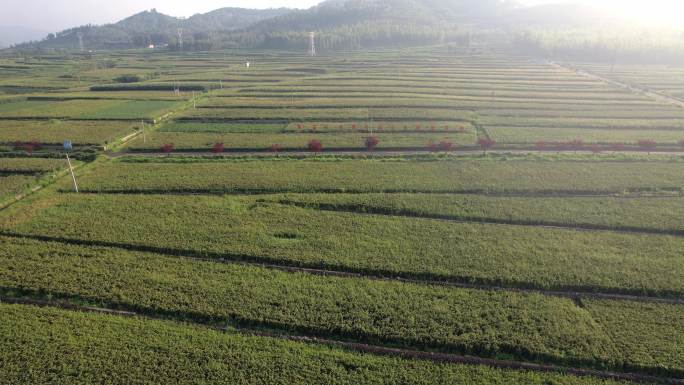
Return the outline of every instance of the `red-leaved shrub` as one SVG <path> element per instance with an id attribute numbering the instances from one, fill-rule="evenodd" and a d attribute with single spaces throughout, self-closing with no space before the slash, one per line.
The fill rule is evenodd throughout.
<path id="1" fill-rule="evenodd" d="M 549 145 L 550 144 L 545 141 L 537 141 L 535 144 L 535 148 L 540 152 L 545 151 L 548 147 Z"/>
<path id="2" fill-rule="evenodd" d="M 318 140 L 310 140 L 307 145 L 307 149 L 312 152 L 321 152 L 323 148 L 323 147 L 322 143 Z"/>
<path id="3" fill-rule="evenodd" d="M 365 147 L 370 151 L 374 150 L 378 145 L 380 142 L 378 138 L 373 136 L 369 136 L 371 137 L 367 137 L 365 141 Z"/>
<path id="4" fill-rule="evenodd" d="M 584 148 L 584 144 L 583 140 L 579 139 L 576 139 L 569 142 L 568 143 L 568 147 L 574 150 L 575 151 L 581 150 Z"/>
<path id="5" fill-rule="evenodd" d="M 162 145 L 160 149 L 161 151 L 162 152 L 168 155 L 168 154 L 172 152 L 174 148 L 174 144 L 172 143 L 168 143 L 163 145 Z"/>
<path id="6" fill-rule="evenodd" d="M 42 144 L 36 140 L 33 140 L 29 142 L 24 142 L 18 141 L 14 143 L 14 149 L 17 150 L 22 150 L 26 152 L 29 156 L 32 156 L 33 152 L 42 148 Z"/>
<path id="7" fill-rule="evenodd" d="M 485 154 L 486 154 L 488 150 L 492 148 L 497 143 L 493 140 L 488 138 L 482 138 L 478 140 L 478 144 L 481 148 Z"/>
<path id="8" fill-rule="evenodd" d="M 610 146 L 610 149 L 615 152 L 620 152 L 624 151 L 626 147 L 625 144 L 621 143 L 615 143 Z"/>
<path id="9" fill-rule="evenodd" d="M 637 143 L 640 149 L 644 151 L 647 151 L 650 155 L 650 152 L 656 149 L 657 145 L 656 141 L 651 139 L 642 139 L 644 140 L 639 140 Z"/>
<path id="10" fill-rule="evenodd" d="M 225 147 L 223 143 L 216 143 L 212 146 L 211 151 L 211 152 L 216 154 L 221 153 L 223 153 L 225 149 Z"/>
<path id="11" fill-rule="evenodd" d="M 454 149 L 454 145 L 450 140 L 446 140 L 446 139 L 439 142 L 438 145 L 439 150 L 446 152 L 452 151 Z"/>

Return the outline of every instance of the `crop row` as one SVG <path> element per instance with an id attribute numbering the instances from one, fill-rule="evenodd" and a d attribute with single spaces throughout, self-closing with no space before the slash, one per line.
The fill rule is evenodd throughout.
<path id="1" fill-rule="evenodd" d="M 100 100 L 69 100 L 65 101 L 25 101 L 0 105 L 0 118 L 62 118 L 85 119 L 116 119 L 155 118 L 172 108 L 176 103 L 168 101 L 152 101 Z"/>
<path id="2" fill-rule="evenodd" d="M 644 118 L 616 118 L 612 119 L 598 118 L 589 118 L 567 117 L 558 118 L 542 117 L 504 117 L 481 115 L 480 122 L 487 126 L 493 125 L 496 126 L 502 125 L 512 127 L 521 127 L 525 128 L 536 127 L 579 128 L 610 129 L 631 129 L 652 130 L 664 129 L 681 130 L 684 134 L 684 121 L 680 118 L 654 118 L 650 119 Z M 643 134 L 647 135 L 647 131 Z"/>
<path id="3" fill-rule="evenodd" d="M 31 185 L 31 184 L 36 182 L 36 177 L 27 175 L 0 175 L 0 202 L 2 202 L 6 199 L 18 194 Z"/>
<path id="4" fill-rule="evenodd" d="M 296 110 L 284 108 L 268 109 L 227 109 L 199 108 L 186 111 L 183 116 L 184 118 L 207 119 L 219 119 L 223 118 L 233 120 L 244 119 L 255 120 L 264 119 L 297 120 L 341 120 L 345 121 L 354 120 L 398 120 L 402 119 L 440 121 L 446 120 L 465 121 L 472 119 L 474 115 L 468 111 L 441 109 L 391 108 L 377 108 L 373 109 L 363 108 L 308 109 Z"/>
<path id="5" fill-rule="evenodd" d="M 621 309 L 630 309 L 633 317 L 622 326 L 632 331 L 656 323 L 663 315 L 675 322 L 680 309 L 678 305 L 646 305 L 643 312 L 632 302 L 586 301 L 592 311 L 586 312 L 570 300 L 539 295 L 460 289 L 369 280 L 361 278 L 337 278 L 279 272 L 256 267 L 199 262 L 152 254 L 104 248 L 93 248 L 38 241 L 2 238 L 0 283 L 6 292 L 39 293 L 67 298 L 79 298 L 95 304 L 113 305 L 150 314 L 166 314 L 192 318 L 200 322 L 228 320 L 242 326 L 265 327 L 326 337 L 343 337 L 376 344 L 396 344 L 412 347 L 430 347 L 443 351 L 462 352 L 492 357 L 507 354 L 519 359 L 541 359 L 549 362 L 619 368 L 656 367 L 679 370 L 684 362 L 673 355 L 677 348 L 670 337 L 680 335 L 680 330 L 655 330 L 650 332 L 643 358 L 624 360 L 628 353 L 616 350 L 612 338 L 620 339 L 622 347 L 643 344 L 638 335 L 617 330 L 609 338 L 602 324 L 594 322 L 594 316 L 609 322 L 622 316 Z"/>
<path id="6" fill-rule="evenodd" d="M 612 292 L 661 295 L 681 295 L 684 291 L 681 267 L 681 251 L 684 246 L 684 238 L 671 236 L 598 233 L 522 226 L 448 222 L 432 220 L 318 211 L 276 204 L 258 203 L 255 198 L 157 195 L 84 195 L 64 194 L 14 207 L 3 216 L 2 230 L 16 234 L 62 238 L 94 244 L 113 244 L 136 249 L 153 250 L 214 258 L 224 258 L 356 272 L 532 288 Z"/>
<path id="7" fill-rule="evenodd" d="M 413 121 L 409 120 L 388 122 L 382 120 L 350 122 L 327 122 L 323 121 L 299 122 L 264 123 L 257 120 L 251 121 L 227 123 L 183 122 L 174 122 L 165 125 L 158 131 L 163 132 L 202 133 L 341 133 L 370 133 L 371 129 L 375 133 L 455 133 L 464 134 L 473 129 L 470 123 L 464 122 L 442 121 Z"/>
<path id="8" fill-rule="evenodd" d="M 0 143 L 31 142 L 46 144 L 61 144 L 67 139 L 78 145 L 93 145 L 105 143 L 132 131 L 133 126 L 132 122 L 118 121 L 84 121 L 50 120 L 37 121 L 33 120 L 4 120 L 0 125 Z"/>
<path id="9" fill-rule="evenodd" d="M 635 144 L 639 141 L 647 139 L 652 140 L 659 144 L 669 144 L 676 145 L 684 139 L 684 130 L 662 130 L 654 129 L 642 130 L 635 128 L 631 129 L 603 128 L 569 128 L 547 127 L 513 127 L 502 125 L 492 126 L 488 125 L 485 130 L 499 143 L 524 144 L 533 144 L 541 141 L 546 142 L 565 142 L 575 140 L 581 140 L 586 143 L 597 144 L 613 144 L 617 143 L 630 144 Z"/>
<path id="10" fill-rule="evenodd" d="M 389 100 L 396 98 L 405 99 L 451 100 L 457 102 L 461 101 L 464 106 L 472 105 L 474 109 L 485 105 L 491 108 L 499 106 L 503 108 L 511 108 L 517 105 L 530 108 L 540 108 L 547 104 L 550 108 L 556 108 L 560 105 L 568 105 L 571 110 L 577 110 L 584 106 L 588 109 L 594 108 L 598 105 L 604 105 L 608 108 L 619 107 L 629 108 L 633 107 L 642 108 L 651 106 L 657 108 L 663 108 L 662 104 L 648 99 L 638 98 L 606 98 L 599 95 L 595 98 L 591 95 L 526 95 L 505 95 L 500 93 L 492 94 L 452 95 L 443 93 L 430 92 L 422 90 L 407 90 L 400 92 L 387 92 L 366 90 L 362 92 L 354 91 L 340 91 L 335 93 L 333 97 L 353 103 L 357 100 L 364 100 L 382 98 Z M 217 91 L 213 95 L 220 98 L 241 100 L 255 98 L 277 100 L 290 102 L 300 100 L 325 100 L 331 98 L 329 91 L 317 90 L 311 92 L 299 91 L 289 93 L 277 91 L 257 91 L 246 89 L 237 93 L 233 91 L 229 93 Z"/>
<path id="11" fill-rule="evenodd" d="M 568 385 L 618 385 L 627 383 L 586 377 L 580 378 L 559 374 L 494 369 L 482 366 L 443 364 L 361 354 L 334 348 L 270 338 L 219 332 L 172 322 L 120 317 L 17 305 L 0 305 L 0 331 L 3 336 L 0 364 L 0 380 L 7 385 L 36 384 L 68 385 L 102 383 L 114 378 L 121 383 L 135 384 L 152 383 L 195 383 L 201 378 L 203 384 L 281 384 L 286 385 L 321 383 L 329 384 L 466 383 L 474 385 L 500 383 L 523 383 L 533 385 L 560 383 Z"/>
<path id="12" fill-rule="evenodd" d="M 476 140 L 474 133 L 464 134 L 455 133 L 393 134 L 362 134 L 338 133 L 284 134 L 232 133 L 221 134 L 203 133 L 183 133 L 157 132 L 144 139 L 139 137 L 129 145 L 130 149 L 152 149 L 156 150 L 168 144 L 173 144 L 175 150 L 192 150 L 203 149 L 207 151 L 215 149 L 220 145 L 220 150 L 249 149 L 306 149 L 312 140 L 318 140 L 324 148 L 362 148 L 367 147 L 368 138 L 376 138 L 373 148 L 428 148 L 432 143 L 447 142 L 453 146 L 462 145 L 473 145 Z"/>
<path id="13" fill-rule="evenodd" d="M 508 223 L 550 225 L 604 229 L 632 229 L 636 231 L 649 231 L 676 232 L 684 234 L 684 224 L 681 219 L 684 215 L 684 197 L 537 197 L 533 198 L 517 197 L 498 197 L 477 195 L 425 194 L 285 194 L 260 197 L 260 200 L 322 209 L 432 218 L 454 219 L 458 220 Z"/>
<path id="14" fill-rule="evenodd" d="M 586 84 L 587 83 L 573 84 L 518 82 L 498 82 L 484 81 L 477 79 L 471 79 L 467 81 L 454 81 L 447 78 L 435 79 L 431 81 L 395 79 L 389 80 L 329 80 L 325 78 L 313 78 L 300 83 L 274 84 L 279 87 L 298 87 L 302 86 L 309 87 L 328 87 L 332 89 L 339 87 L 345 88 L 358 87 L 402 88 L 435 89 L 487 90 L 491 92 L 522 91 L 533 92 L 555 92 L 578 93 L 616 93 L 615 89 L 600 83 Z"/>
<path id="15" fill-rule="evenodd" d="M 235 191 L 277 192 L 431 192 L 458 193 L 471 192 L 510 193 L 618 193 L 637 190 L 681 190 L 684 186 L 684 177 L 679 163 L 663 161 L 646 162 L 642 161 L 617 162 L 577 161 L 493 160 L 488 161 L 466 160 L 411 161 L 343 160 L 335 162 L 323 162 L 304 160 L 240 161 L 203 161 L 187 163 L 168 162 L 163 159 L 143 159 L 135 162 L 113 162 L 104 164 L 81 178 L 83 189 L 93 191 L 188 191 L 228 192 Z"/>
<path id="16" fill-rule="evenodd" d="M 38 173 L 54 171 L 65 166 L 65 161 L 56 159 L 32 158 L 4 158 L 0 157 L 0 173 L 36 174 Z"/>
<path id="17" fill-rule="evenodd" d="M 440 88 L 390 87 L 351 86 L 347 87 L 337 86 L 335 92 L 361 94 L 371 93 L 376 94 L 380 92 L 389 93 L 417 93 L 427 95 L 477 96 L 501 97 L 532 98 L 536 99 L 557 98 L 602 100 L 637 101 L 644 101 L 643 97 L 626 93 L 614 92 L 599 93 L 595 92 L 567 92 L 556 90 L 550 90 L 546 92 L 539 90 L 532 91 L 526 90 L 497 90 L 493 92 L 490 88 L 476 89 L 452 88 Z M 281 93 L 291 96 L 296 96 L 300 93 L 308 94 L 331 95 L 331 88 L 327 87 L 303 86 L 282 86 L 269 88 L 261 87 L 246 88 L 240 91 L 240 95 L 245 96 L 251 94 L 272 94 Z"/>
<path id="18" fill-rule="evenodd" d="M 279 98 L 271 97 L 264 97 L 256 95 L 250 99 L 239 95 L 226 95 L 210 98 L 198 104 L 203 107 L 260 108 L 276 108 L 280 107 L 313 109 L 324 107 L 328 108 L 337 107 L 367 108 L 404 106 L 408 107 L 453 108 L 486 110 L 495 113 L 499 111 L 518 113 L 528 111 L 558 115 L 569 114 L 627 113 L 637 114 L 641 112 L 656 114 L 677 114 L 678 110 L 652 102 L 637 103 L 633 102 L 592 102 L 561 99 L 562 100 L 530 100 L 523 98 L 509 99 L 494 97 L 473 98 L 451 97 L 436 97 L 378 94 L 378 97 L 348 96 L 335 94 L 335 97 L 307 97 L 283 95 Z"/>

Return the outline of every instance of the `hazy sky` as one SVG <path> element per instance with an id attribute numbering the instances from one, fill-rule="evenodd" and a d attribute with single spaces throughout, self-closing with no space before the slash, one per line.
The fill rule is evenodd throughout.
<path id="1" fill-rule="evenodd" d="M 175 16 L 186 16 L 227 6 L 257 8 L 264 8 L 285 6 L 289 7 L 306 8 L 316 4 L 321 0 L 150 0 L 0 0 L 0 26 L 23 26 L 50 32 L 89 23 L 98 24 L 114 22 L 145 9 L 156 8 L 161 12 Z M 517 0 L 522 3 L 533 4 L 552 2 L 582 2 L 594 5 L 602 4 L 616 8 L 633 15 L 650 19 L 674 19 L 684 18 L 684 0 Z"/>

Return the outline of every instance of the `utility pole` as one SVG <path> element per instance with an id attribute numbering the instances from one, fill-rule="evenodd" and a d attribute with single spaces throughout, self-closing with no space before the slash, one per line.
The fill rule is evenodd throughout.
<path id="1" fill-rule="evenodd" d="M 309 36 L 310 44 L 309 53 L 311 57 L 314 57 L 318 54 L 316 54 L 315 35 L 316 35 L 315 32 L 309 32 Z"/>
<path id="2" fill-rule="evenodd" d="M 74 192 L 78 193 L 79 191 L 75 175 L 73 167 L 69 157 L 68 153 L 66 153 L 66 157 L 68 164 L 69 169 L 72 177 L 73 185 Z"/>

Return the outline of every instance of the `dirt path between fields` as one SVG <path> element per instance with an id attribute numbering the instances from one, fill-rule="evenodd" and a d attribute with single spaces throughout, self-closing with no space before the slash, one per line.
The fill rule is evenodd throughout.
<path id="1" fill-rule="evenodd" d="M 265 149 L 257 151 L 251 150 L 232 150 L 228 149 L 220 153 L 213 153 L 209 151 L 182 151 L 167 153 L 157 151 L 147 152 L 114 152 L 105 154 L 111 158 L 128 157 L 172 157 L 176 156 L 183 157 L 247 157 L 252 156 L 257 157 L 261 156 L 266 157 L 284 156 L 311 157 L 330 155 L 337 156 L 406 156 L 436 154 L 445 154 L 445 152 L 437 152 L 425 149 L 425 150 L 412 149 L 408 150 L 399 150 L 395 149 L 387 150 L 381 149 L 370 151 L 360 148 L 356 150 L 341 150 L 331 149 L 318 152 L 305 151 L 305 150 L 273 152 Z M 553 155 L 557 154 L 570 155 L 593 155 L 592 151 L 587 150 L 577 151 L 571 150 L 563 151 L 547 150 L 541 151 L 534 149 L 492 149 L 487 151 L 487 154 L 498 155 L 522 155 L 545 154 Z M 684 150 L 674 148 L 670 150 L 663 150 L 659 149 L 648 152 L 639 150 L 627 151 L 614 151 L 606 149 L 605 154 L 641 155 L 652 154 L 672 156 L 684 156 Z M 483 151 L 478 149 L 449 151 L 447 154 L 460 155 L 483 155 Z"/>

